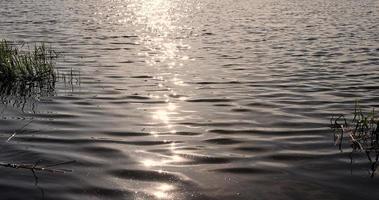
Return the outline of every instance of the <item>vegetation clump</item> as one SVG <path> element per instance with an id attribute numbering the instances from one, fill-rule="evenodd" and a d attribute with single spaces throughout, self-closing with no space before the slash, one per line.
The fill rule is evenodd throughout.
<path id="1" fill-rule="evenodd" d="M 379 154 L 379 120 L 376 116 L 374 108 L 371 113 L 365 114 L 356 102 L 355 108 L 354 115 L 350 123 L 343 114 L 336 117 L 331 117 L 331 127 L 333 131 L 335 144 L 338 145 L 340 150 L 342 151 L 342 146 L 345 141 L 348 141 L 352 149 L 350 154 L 351 164 L 352 162 L 352 157 L 353 153 L 358 152 L 363 152 L 365 153 L 370 164 L 370 173 L 371 177 L 373 177 L 378 166 Z"/>
<path id="2" fill-rule="evenodd" d="M 50 48 L 43 43 L 37 44 L 32 48 L 25 51 L 21 50 L 21 48 L 14 45 L 5 40 L 0 40 L 0 82 L 3 83 L 7 82 L 7 83 L 16 81 L 19 82 L 31 83 L 36 82 L 55 82 L 55 59 L 57 58 L 57 54 Z"/>

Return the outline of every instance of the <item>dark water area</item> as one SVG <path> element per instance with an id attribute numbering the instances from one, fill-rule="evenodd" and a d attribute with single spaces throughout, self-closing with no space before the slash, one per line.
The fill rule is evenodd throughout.
<path id="1" fill-rule="evenodd" d="M 35 91 L 28 95 L 2 92 L 0 110 L 0 162 L 7 163 L 32 164 L 40 160 L 41 165 L 73 160 L 77 162 L 59 167 L 74 170 L 66 174 L 36 172 L 37 179 L 30 170 L 0 167 L 0 199 L 179 199 L 256 200 L 265 199 L 379 199 L 379 177 L 369 178 L 368 162 L 363 155 L 357 154 L 351 166 L 347 147 L 342 153 L 334 146 L 329 124 L 330 116 L 335 113 L 352 113 L 355 99 L 366 109 L 379 108 L 379 2 L 375 0 L 203 0 L 12 0 L 0 0 L 0 38 L 18 42 L 48 42 L 61 54 L 56 66 L 63 72 L 73 70 L 80 77 L 71 82 L 57 81 L 54 91 Z M 32 122 L 20 131 L 14 131 Z"/>

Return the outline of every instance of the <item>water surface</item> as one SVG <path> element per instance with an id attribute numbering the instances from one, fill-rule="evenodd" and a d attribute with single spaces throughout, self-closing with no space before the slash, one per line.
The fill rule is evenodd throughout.
<path id="1" fill-rule="evenodd" d="M 237 0 L 79 0 L 0 0 L 0 38 L 21 42 L 49 42 L 62 55 L 57 64 L 59 70 L 80 72 L 80 77 L 71 84 L 62 81 L 58 82 L 54 92 L 40 93 L 22 98 L 16 95 L 2 95 L 0 126 L 0 161 L 12 163 L 34 163 L 39 160 L 44 164 L 73 160 L 78 162 L 62 167 L 75 170 L 67 174 L 36 173 L 38 183 L 30 171 L 5 168 L 0 169 L 0 197 L 6 199 L 245 199 L 375 199 L 379 194 L 377 177 L 369 179 L 368 162 L 360 154 L 351 166 L 347 148 L 342 154 L 333 145 L 331 132 L 328 127 L 329 117 L 334 113 L 350 113 L 357 98 L 365 108 L 379 107 L 379 12 L 379 2 L 374 0 Z M 14 131 L 31 121 L 30 125 L 7 141 Z"/>

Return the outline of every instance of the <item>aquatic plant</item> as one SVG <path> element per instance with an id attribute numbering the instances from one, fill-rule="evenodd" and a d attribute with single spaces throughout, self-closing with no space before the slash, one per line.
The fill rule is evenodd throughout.
<path id="1" fill-rule="evenodd" d="M 4 105 L 9 105 L 15 108 L 19 108 L 22 112 L 26 111 L 30 111 L 34 112 L 35 107 L 40 99 L 50 97 L 56 95 L 56 84 L 59 82 L 63 83 L 60 85 L 65 94 L 69 89 L 72 93 L 75 87 L 80 86 L 80 71 L 78 70 L 62 68 L 58 69 L 55 64 L 57 59 L 57 53 L 45 44 L 44 43 L 36 44 L 32 47 L 23 47 L 26 45 L 17 45 L 13 42 L 2 40 L 0 42 L 0 103 Z"/>
<path id="2" fill-rule="evenodd" d="M 369 114 L 364 114 L 360 106 L 356 103 L 354 111 L 354 115 L 350 123 L 343 114 L 336 117 L 333 116 L 330 121 L 332 130 L 333 130 L 335 143 L 339 148 L 342 152 L 342 145 L 347 139 L 352 149 L 350 154 L 351 164 L 352 162 L 352 157 L 353 153 L 358 152 L 364 152 L 366 155 L 370 163 L 370 173 L 371 177 L 373 177 L 378 166 L 379 154 L 379 120 L 376 116 L 374 108 Z"/>
<path id="3" fill-rule="evenodd" d="M 21 48 L 5 40 L 0 40 L 0 82 L 12 82 L 16 81 L 29 82 L 39 82 L 43 81 L 50 82 L 55 82 L 55 59 L 57 58 L 57 54 L 49 47 L 48 47 L 43 43 L 39 44 L 35 44 L 34 47 L 26 50 L 21 50 Z"/>

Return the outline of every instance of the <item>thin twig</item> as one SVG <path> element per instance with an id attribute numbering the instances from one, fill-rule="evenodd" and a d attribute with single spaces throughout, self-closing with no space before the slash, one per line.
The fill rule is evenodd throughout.
<path id="1" fill-rule="evenodd" d="M 16 130 L 15 131 L 6 141 L 7 142 L 8 142 L 13 138 L 16 136 L 17 132 L 18 131 L 23 129 L 29 125 L 29 124 L 33 122 L 33 120 L 30 121 L 22 126 L 22 127 Z"/>
<path id="2" fill-rule="evenodd" d="M 37 167 L 38 163 L 32 164 L 17 164 L 0 162 L 0 166 L 5 167 L 13 168 L 18 169 L 26 169 L 34 171 L 41 171 L 53 173 L 63 173 L 72 172 L 72 170 L 66 169 L 50 169 L 50 167 L 55 166 L 72 163 L 77 162 L 74 160 L 70 161 L 55 164 L 43 167 L 39 166 L 38 165 Z"/>

